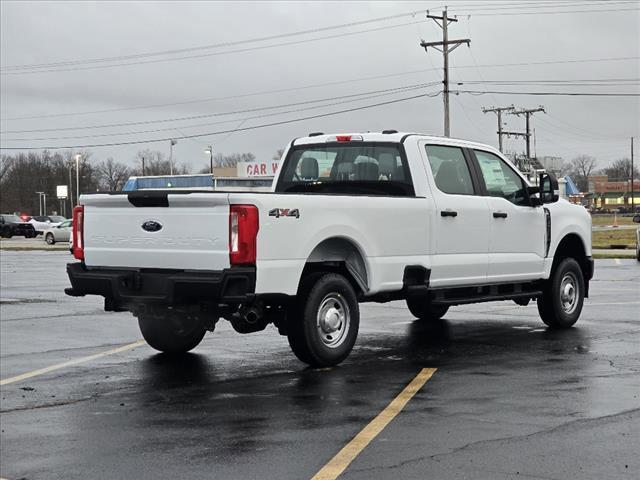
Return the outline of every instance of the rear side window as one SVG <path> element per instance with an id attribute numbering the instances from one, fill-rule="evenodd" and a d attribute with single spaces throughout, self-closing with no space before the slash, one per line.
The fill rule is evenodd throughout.
<path id="1" fill-rule="evenodd" d="M 475 194 L 470 171 L 461 148 L 455 147 L 431 145 L 427 145 L 426 150 L 429 162 L 437 188 L 441 191 L 448 194 L 471 195 Z"/>
<path id="2" fill-rule="evenodd" d="M 367 142 L 351 142 L 347 144 L 330 143 L 326 144 L 304 145 L 296 147 L 289 152 L 279 179 L 277 192 L 313 192 L 376 195 L 413 196 L 414 192 L 407 163 L 399 144 L 387 144 Z"/>

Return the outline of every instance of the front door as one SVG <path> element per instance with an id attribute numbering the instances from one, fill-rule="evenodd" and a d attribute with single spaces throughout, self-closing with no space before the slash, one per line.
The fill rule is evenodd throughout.
<path id="1" fill-rule="evenodd" d="M 427 174 L 436 206 L 434 225 L 435 253 L 432 258 L 432 269 L 430 283 L 432 287 L 444 287 L 486 283 L 490 225 L 487 198 L 479 195 L 479 182 L 471 176 L 471 158 L 461 147 L 427 144 L 422 145 L 428 165 Z"/>
<path id="2" fill-rule="evenodd" d="M 506 161 L 492 153 L 480 150 L 474 150 L 486 191 L 490 211 L 489 220 L 491 224 L 489 246 L 489 261 L 487 277 L 490 282 L 509 282 L 540 278 L 543 270 L 546 228 L 544 208 L 530 206 L 529 197 L 526 190 L 527 182 Z"/>

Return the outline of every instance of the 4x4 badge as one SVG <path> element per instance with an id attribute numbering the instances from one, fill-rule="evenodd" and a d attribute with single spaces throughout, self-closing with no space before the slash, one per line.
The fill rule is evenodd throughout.
<path id="1" fill-rule="evenodd" d="M 300 216 L 299 209 L 283 209 L 275 208 L 269 211 L 269 216 L 272 216 L 277 218 L 282 217 L 292 217 L 299 218 Z"/>

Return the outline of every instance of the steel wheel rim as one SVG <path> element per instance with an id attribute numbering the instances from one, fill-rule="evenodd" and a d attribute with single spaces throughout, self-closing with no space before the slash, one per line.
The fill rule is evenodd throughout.
<path id="1" fill-rule="evenodd" d="M 337 348 L 345 342 L 350 326 L 350 312 L 348 304 L 345 298 L 339 293 L 333 292 L 326 295 L 321 302 L 318 309 L 316 327 L 320 338 L 323 344 L 329 348 Z"/>
<path id="2" fill-rule="evenodd" d="M 560 284 L 560 304 L 563 311 L 567 314 L 573 313 L 577 307 L 579 295 L 579 286 L 576 275 L 570 272 L 564 275 Z"/>

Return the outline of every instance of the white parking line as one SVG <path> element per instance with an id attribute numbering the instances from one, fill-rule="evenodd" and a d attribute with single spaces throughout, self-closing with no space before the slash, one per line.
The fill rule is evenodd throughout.
<path id="1" fill-rule="evenodd" d="M 71 366 L 87 362 L 107 356 L 119 353 L 136 348 L 145 344 L 145 340 L 141 340 L 113 349 L 100 353 L 60 363 L 12 377 L 6 379 L 0 380 L 0 386 L 2 386 L 45 374 L 54 371 Z"/>

